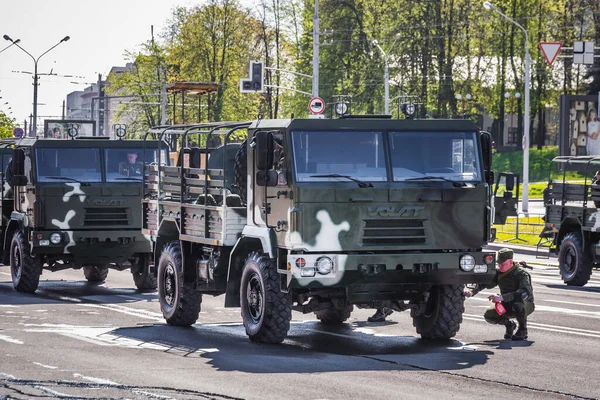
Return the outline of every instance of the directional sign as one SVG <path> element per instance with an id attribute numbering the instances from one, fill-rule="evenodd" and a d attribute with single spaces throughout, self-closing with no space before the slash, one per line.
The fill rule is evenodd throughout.
<path id="1" fill-rule="evenodd" d="M 13 136 L 16 138 L 22 138 L 24 135 L 24 130 L 22 128 L 18 127 L 13 129 Z"/>
<path id="2" fill-rule="evenodd" d="M 314 97 L 313 99 L 312 97 L 308 104 L 309 111 L 313 114 L 321 114 L 324 112 L 325 106 L 325 102 L 319 97 Z"/>
<path id="3" fill-rule="evenodd" d="M 551 66 L 555 60 L 559 52 L 562 47 L 562 43 L 558 42 L 540 42 L 539 45 L 542 52 L 549 66 Z"/>

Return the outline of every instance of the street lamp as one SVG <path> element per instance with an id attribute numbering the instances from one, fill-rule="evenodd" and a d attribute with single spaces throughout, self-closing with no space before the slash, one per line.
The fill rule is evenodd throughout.
<path id="1" fill-rule="evenodd" d="M 372 42 L 373 45 L 377 47 L 382 54 L 384 58 L 385 67 L 384 68 L 384 95 L 385 113 L 386 115 L 390 114 L 389 86 L 389 58 L 385 51 L 381 48 L 376 39 L 375 38 Z M 395 35 L 395 39 L 390 48 L 387 52 L 391 51 L 400 35 L 399 33 Z"/>
<path id="2" fill-rule="evenodd" d="M 20 40 L 13 40 L 6 34 L 2 37 L 6 40 L 11 42 L 18 47 L 33 59 L 34 63 L 34 82 L 33 105 L 33 115 L 32 130 L 37 136 L 37 106 L 38 84 L 38 62 L 40 58 L 62 43 L 67 41 L 71 38 L 69 36 L 65 36 L 62 40 L 40 55 L 37 59 L 24 49 L 18 44 Z"/>
<path id="3" fill-rule="evenodd" d="M 523 26 L 497 9 L 492 3 L 485 1 L 482 6 L 489 10 L 496 12 L 507 20 L 515 25 L 522 30 L 525 36 L 525 72 L 524 80 L 525 102 L 524 118 L 523 149 L 524 153 L 523 158 L 523 175 L 522 208 L 523 212 L 528 213 L 528 202 L 529 196 L 528 192 L 529 184 L 529 140 L 530 118 L 530 65 L 529 42 L 529 37 L 527 32 Z"/>
<path id="4" fill-rule="evenodd" d="M 462 103 L 462 118 L 465 119 L 465 103 L 468 101 L 472 100 L 472 95 L 469 93 L 467 93 L 464 97 L 460 94 L 456 94 L 455 98 L 459 101 L 463 102 Z"/>
<path id="5" fill-rule="evenodd" d="M 20 39 L 18 39 L 13 42 L 13 43 L 1 50 L 0 49 L 0 53 L 4 52 L 6 50 L 16 44 L 20 42 Z M 6 34 L 5 36 L 7 36 Z"/>

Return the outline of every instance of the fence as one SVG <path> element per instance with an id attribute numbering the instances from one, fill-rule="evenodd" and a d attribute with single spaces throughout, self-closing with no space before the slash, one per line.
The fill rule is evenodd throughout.
<path id="1" fill-rule="evenodd" d="M 543 215 L 539 215 L 528 213 L 518 213 L 518 217 L 508 217 L 505 225 L 495 225 L 497 235 L 510 236 L 502 241 L 508 242 L 512 241 L 525 242 L 532 244 L 537 244 L 539 240 L 539 236 L 544 227 Z"/>

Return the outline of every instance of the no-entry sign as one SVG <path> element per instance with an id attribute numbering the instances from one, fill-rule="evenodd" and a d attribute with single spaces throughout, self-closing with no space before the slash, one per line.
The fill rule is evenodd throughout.
<path id="1" fill-rule="evenodd" d="M 319 97 L 314 97 L 313 99 L 312 97 L 308 104 L 309 111 L 313 114 L 319 114 L 323 113 L 325 108 L 325 104 L 323 100 Z"/>

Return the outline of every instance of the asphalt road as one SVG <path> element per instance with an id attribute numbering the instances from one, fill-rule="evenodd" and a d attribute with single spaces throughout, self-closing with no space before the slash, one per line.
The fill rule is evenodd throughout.
<path id="1" fill-rule="evenodd" d="M 163 323 L 155 293 L 140 293 L 135 290 L 129 272 L 110 271 L 108 281 L 99 287 L 86 284 L 81 271 L 46 272 L 35 296 L 17 293 L 11 288 L 9 267 L 0 267 L 0 399 L 60 398 L 115 399 L 439 399 L 557 399 L 568 398 L 583 399 L 600 398 L 600 271 L 596 271 L 590 283 L 582 288 L 567 287 L 560 281 L 556 267 L 542 265 L 546 259 L 532 271 L 537 309 L 530 318 L 529 341 L 517 342 L 502 340 L 504 328 L 487 324 L 481 316 L 488 306 L 487 291 L 467 300 L 463 324 L 455 340 L 437 343 L 419 340 L 408 313 L 394 313 L 386 323 L 366 323 L 371 310 L 355 310 L 349 323 L 337 328 L 324 327 L 311 316 L 295 313 L 288 339 L 281 345 L 252 344 L 246 337 L 238 309 L 224 309 L 222 297 L 205 297 L 199 322 L 191 328 L 170 327 Z M 522 256 L 530 262 L 536 257 Z"/>

